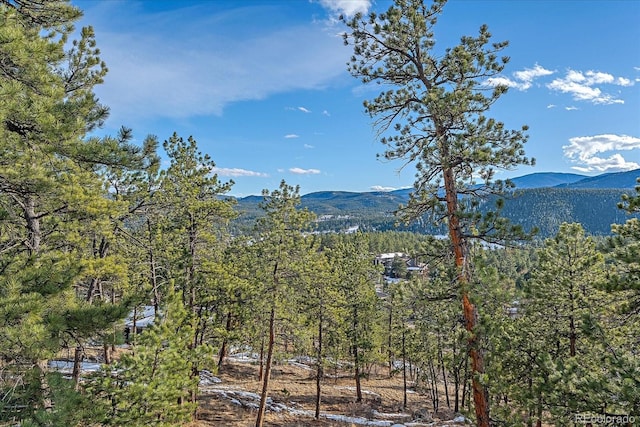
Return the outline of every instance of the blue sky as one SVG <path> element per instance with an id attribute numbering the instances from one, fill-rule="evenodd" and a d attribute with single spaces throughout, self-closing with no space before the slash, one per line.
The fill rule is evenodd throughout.
<path id="1" fill-rule="evenodd" d="M 114 135 L 122 125 L 132 128 L 137 142 L 154 133 L 162 142 L 175 132 L 186 138 L 192 134 L 202 151 L 209 154 L 216 163 L 219 179 L 235 181 L 231 195 L 246 196 L 277 188 L 282 178 L 292 185 L 300 185 L 302 194 L 325 190 L 362 191 L 388 190 L 412 186 L 415 170 L 398 162 L 382 162 L 375 157 L 384 150 L 361 103 L 378 95 L 379 87 L 362 85 L 345 70 L 351 51 L 338 35 L 345 30 L 336 19 L 340 13 L 385 11 L 391 2 L 378 0 L 255 0 L 251 1 L 73 0 L 85 13 L 80 25 L 93 25 L 98 45 L 110 71 L 104 83 L 96 91 L 101 101 L 111 108 L 111 115 L 102 132 Z M 456 45 L 461 35 L 475 35 L 482 24 L 487 24 L 496 41 L 509 40 L 510 46 L 503 52 L 512 58 L 499 81 L 512 87 L 493 107 L 489 115 L 516 129 L 526 123 L 530 128 L 526 154 L 537 159 L 537 165 L 498 173 L 499 179 L 537 172 L 569 172 L 590 175 L 640 168 L 640 0 L 554 0 L 449 0 L 436 26 L 437 50 Z"/>

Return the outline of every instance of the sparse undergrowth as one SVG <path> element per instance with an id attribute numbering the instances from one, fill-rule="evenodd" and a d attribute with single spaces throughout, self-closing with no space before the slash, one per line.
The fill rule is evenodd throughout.
<path id="1" fill-rule="evenodd" d="M 346 372 L 336 378 L 327 378 L 323 385 L 321 419 L 316 420 L 312 417 L 315 399 L 315 380 L 313 372 L 298 365 L 277 365 L 272 372 L 270 396 L 274 406 L 281 408 L 279 412 L 267 411 L 264 425 L 289 427 L 304 426 L 338 426 L 355 425 L 352 418 L 360 418 L 361 425 L 366 425 L 363 419 L 369 420 L 369 425 L 391 425 L 410 421 L 412 425 L 462 425 L 453 421 L 457 415 L 442 402 L 441 406 L 445 408 L 434 414 L 429 407 L 427 396 L 411 390 L 408 395 L 407 409 L 402 409 L 403 393 L 401 376 L 388 377 L 386 369 L 382 368 L 362 380 L 363 401 L 356 404 L 354 381 Z M 258 394 L 261 384 L 258 380 L 259 366 L 249 363 L 228 362 L 219 373 L 220 383 L 203 386 L 200 395 L 197 427 L 214 426 L 244 427 L 254 425 L 257 411 L 251 408 L 251 393 Z M 239 399 L 242 394 L 247 399 Z"/>

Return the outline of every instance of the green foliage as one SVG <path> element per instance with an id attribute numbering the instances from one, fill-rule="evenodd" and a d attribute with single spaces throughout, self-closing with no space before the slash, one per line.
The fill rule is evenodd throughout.
<path id="1" fill-rule="evenodd" d="M 0 308 L 6 315 L 1 322 L 0 351 L 3 361 L 14 368 L 12 380 L 19 379 L 18 391 L 10 381 L 0 384 L 2 391 L 23 393 L 29 409 L 50 413 L 55 390 L 48 384 L 47 360 L 69 343 L 73 346 L 97 335 L 123 315 L 124 309 L 119 305 L 103 304 L 91 307 L 84 303 L 82 291 L 90 276 L 117 281 L 126 277 L 126 267 L 122 268 L 115 259 L 104 258 L 97 263 L 90 251 L 93 237 L 111 235 L 111 218 L 119 216 L 123 205 L 109 198 L 99 171 L 106 163 L 123 168 L 133 165 L 137 150 L 129 145 L 126 138 L 85 138 L 87 132 L 102 124 L 108 112 L 93 94 L 93 88 L 102 81 L 107 69 L 100 59 L 91 27 L 81 29 L 78 40 L 69 42 L 74 22 L 81 15 L 77 9 L 63 1 L 49 2 L 27 0 L 0 4 L 0 53 L 2 60 L 0 79 L 0 153 L 0 284 Z"/>
<path id="2" fill-rule="evenodd" d="M 140 335 L 136 346 L 131 353 L 123 356 L 120 361 L 110 366 L 105 366 L 100 375 L 93 379 L 87 391 L 101 398 L 100 402 L 104 416 L 100 421 L 102 425 L 161 426 L 173 426 L 190 420 L 195 410 L 196 402 L 189 402 L 190 393 L 197 387 L 198 378 L 191 375 L 193 365 L 211 356 L 211 348 L 205 345 L 193 348 L 192 343 L 197 321 L 187 310 L 183 304 L 180 295 L 169 292 L 165 297 L 165 304 L 160 315 L 152 325 Z"/>
<path id="3" fill-rule="evenodd" d="M 359 380 L 364 375 L 363 368 L 368 363 L 380 361 L 376 349 L 381 347 L 381 335 L 378 329 L 380 324 L 377 318 L 381 313 L 379 300 L 376 295 L 375 286 L 380 280 L 381 270 L 372 264 L 373 255 L 369 250 L 369 245 L 365 235 L 357 233 L 337 243 L 327 254 L 333 272 L 339 284 L 339 292 L 343 295 L 342 300 L 345 304 L 343 308 L 345 314 L 343 327 L 347 337 L 355 371 L 357 394 L 358 402 L 362 399 Z"/>
<path id="4" fill-rule="evenodd" d="M 546 240 L 543 248 L 538 249 L 537 260 L 513 318 L 494 319 L 493 340 L 496 352 L 492 363 L 495 374 L 494 390 L 509 399 L 512 403 L 496 409 L 499 414 L 514 423 L 518 420 L 552 420 L 559 423 L 569 423 L 577 413 L 618 413 L 625 408 L 619 393 L 619 377 L 612 368 L 611 358 L 616 357 L 611 346 L 612 330 L 609 315 L 614 309 L 612 298 L 598 288 L 605 278 L 604 256 L 596 250 L 595 240 L 585 235 L 581 225 L 564 223 L 554 238 Z"/>
<path id="5" fill-rule="evenodd" d="M 25 417 L 25 412 L 21 413 L 20 416 L 23 420 L 21 426 L 26 427 L 39 427 L 48 426 L 52 427 L 63 426 L 87 426 L 94 425 L 94 420 L 103 415 L 100 411 L 101 408 L 95 404 L 94 396 L 83 393 L 75 390 L 73 382 L 66 379 L 59 373 L 52 373 L 47 375 L 47 381 L 51 390 L 51 397 L 54 407 L 53 411 L 38 410 L 29 417 Z"/>
<path id="6" fill-rule="evenodd" d="M 608 249 L 612 258 L 615 262 L 615 271 L 610 275 L 609 282 L 607 286 L 610 289 L 635 291 L 629 295 L 632 300 L 629 305 L 631 310 L 640 310 L 640 218 L 629 218 L 624 224 L 612 224 L 612 231 L 614 235 L 608 242 Z M 640 213 L 640 185 L 637 185 L 635 197 L 625 193 L 619 207 L 629 214 L 636 214 Z"/>
<path id="7" fill-rule="evenodd" d="M 298 190 L 282 181 L 279 188 L 253 200 L 237 222 L 234 199 L 226 196 L 234 182 L 220 182 L 210 156 L 199 151 L 195 139 L 173 135 L 162 144 L 171 164 L 161 171 L 157 138 L 149 135 L 140 147 L 132 145 L 132 130 L 123 127 L 116 137 L 86 137 L 105 121 L 108 111 L 92 93 L 107 73 L 90 26 L 79 31 L 77 40 L 69 41 L 81 12 L 66 1 L 0 0 L 0 257 L 0 423 L 17 419 L 24 426 L 145 425 L 172 426 L 193 420 L 200 369 L 213 367 L 216 348 L 221 362 L 230 346 L 249 346 L 254 353 L 267 344 L 261 414 L 266 401 L 271 363 L 294 354 L 315 355 L 319 393 L 325 366 L 349 359 L 353 365 L 358 399 L 362 399 L 360 380 L 370 365 L 387 361 L 392 374 L 400 359 L 420 390 L 429 392 L 434 410 L 443 400 L 462 412 L 469 381 L 490 389 L 496 398 L 492 418 L 508 425 L 532 425 L 535 421 L 567 424 L 576 412 L 640 413 L 639 340 L 640 284 L 640 185 L 635 196 L 624 193 L 617 215 L 604 215 L 597 205 L 612 205 L 623 194 L 616 190 L 534 189 L 508 194 L 509 182 L 493 181 L 494 169 L 533 163 L 524 154 L 527 127 L 512 131 L 484 114 L 506 91 L 506 86 L 487 87 L 486 80 L 504 71 L 508 58 L 498 58 L 507 42 L 493 43 L 486 25 L 473 37 L 462 37 L 459 44 L 435 55 L 435 26 L 446 1 L 397 0 L 386 13 L 349 19 L 345 41 L 355 47 L 348 71 L 365 83 L 389 83 L 388 89 L 364 104 L 380 133 L 386 157 L 417 165 L 414 193 L 395 219 L 392 215 L 406 194 L 320 194 L 303 201 Z M 137 338 L 130 352 L 95 375 L 75 382 L 48 371 L 47 361 L 64 349 L 100 339 L 105 344 L 117 342 L 119 323 L 130 307 L 153 303 L 157 321 Z M 383 285 L 374 254 L 401 251 L 429 266 L 426 275 Z M 523 250 L 473 245 L 471 238 L 492 242 L 527 236 L 503 216 L 552 238 Z M 490 349 L 487 370 L 469 373 L 467 351 Z M 603 234 L 601 223 L 614 223 L 604 257 L 589 234 Z M 356 226 L 373 232 L 319 236 L 308 232 Z M 450 241 L 412 233 L 406 230 L 443 234 L 449 225 Z M 395 275 L 406 279 L 406 264 L 394 259 Z M 468 299 L 471 316 L 460 317 L 460 301 Z M 336 217 L 316 217 L 311 211 Z M 396 224 L 398 218 L 414 224 Z"/>
<path id="8" fill-rule="evenodd" d="M 345 33 L 345 43 L 354 45 L 354 54 L 349 65 L 349 71 L 365 83 L 375 82 L 392 84 L 391 88 L 372 100 L 364 102 L 365 110 L 377 120 L 376 125 L 382 135 L 381 142 L 388 147 L 383 156 L 388 159 L 399 159 L 415 163 L 417 171 L 413 194 L 406 209 L 402 211 L 407 219 L 418 218 L 429 212 L 438 221 L 445 213 L 439 188 L 442 182 L 442 173 L 449 169 L 453 171 L 456 194 L 501 193 L 503 186 L 501 182 L 492 182 L 494 167 L 507 168 L 531 162 L 524 155 L 523 144 L 526 140 L 526 126 L 519 130 L 507 130 L 501 122 L 488 118 L 484 114 L 497 99 L 507 91 L 505 86 L 497 86 L 490 90 L 483 82 L 501 72 L 508 61 L 507 57 L 498 58 L 498 54 L 507 46 L 507 42 L 492 43 L 490 34 L 486 26 L 481 27 L 476 37 L 463 36 L 458 46 L 447 49 L 442 57 L 435 54 L 435 26 L 446 1 L 436 1 L 429 5 L 424 2 L 402 0 L 390 7 L 387 12 L 364 19 L 359 15 L 346 22 L 352 32 Z M 489 237 L 507 230 L 490 218 L 486 218 L 495 226 L 480 227 Z M 481 177 L 483 184 L 480 189 L 476 188 L 474 175 Z"/>
<path id="9" fill-rule="evenodd" d="M 228 238 L 226 224 L 234 217 L 233 202 L 222 196 L 231 189 L 233 182 L 221 183 L 214 171 L 215 164 L 209 156 L 199 151 L 195 140 L 191 137 L 185 140 L 174 133 L 163 145 L 171 162 L 169 168 L 160 174 L 160 187 L 155 195 L 157 230 L 157 252 L 163 257 L 165 281 L 173 281 L 182 292 L 185 304 L 191 312 L 198 313 L 197 328 L 192 339 L 195 345 L 202 340 L 201 336 L 205 330 L 215 327 L 225 313 L 224 303 L 227 296 L 225 278 L 225 262 L 222 257 Z"/>

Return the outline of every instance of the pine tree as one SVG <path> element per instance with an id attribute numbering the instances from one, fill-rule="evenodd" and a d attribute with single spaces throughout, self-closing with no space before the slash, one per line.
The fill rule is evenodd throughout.
<path id="1" fill-rule="evenodd" d="M 316 369 L 316 379 L 315 416 L 317 420 L 320 416 L 320 412 L 322 393 L 322 383 L 326 366 L 326 356 L 328 352 L 328 342 L 339 340 L 341 322 L 345 322 L 345 313 L 343 309 L 345 305 L 344 296 L 340 291 L 337 279 L 331 268 L 326 252 L 321 250 L 315 239 L 310 239 L 310 250 L 308 260 L 304 263 L 300 286 L 296 293 L 298 301 L 296 305 L 304 317 L 304 325 L 312 331 Z"/>
<path id="2" fill-rule="evenodd" d="M 526 289 L 523 320 L 529 324 L 522 331 L 530 366 L 528 373 L 531 383 L 524 397 L 532 401 L 525 405 L 532 409 L 539 426 L 543 421 L 542 417 L 549 411 L 554 420 L 571 420 L 574 413 L 597 412 L 611 403 L 607 384 L 610 380 L 607 367 L 602 365 L 602 355 L 606 353 L 599 332 L 605 324 L 605 314 L 610 308 L 609 298 L 597 287 L 604 279 L 604 257 L 596 248 L 594 240 L 586 236 L 581 225 L 563 223 L 556 237 L 545 240 L 545 245 L 538 253 L 538 260 Z"/>
<path id="3" fill-rule="evenodd" d="M 484 352 L 478 332 L 478 310 L 472 299 L 469 251 L 469 240 L 476 237 L 494 242 L 521 233 L 520 228 L 511 226 L 494 212 L 483 215 L 473 213 L 476 197 L 489 193 L 501 193 L 503 184 L 493 181 L 495 167 L 506 169 L 531 162 L 524 155 L 525 127 L 520 130 L 507 130 L 502 123 L 484 115 L 507 90 L 505 86 L 488 87 L 485 82 L 500 73 L 508 61 L 508 57 L 498 58 L 498 54 L 507 46 L 507 42 L 491 43 L 491 36 L 486 25 L 482 26 L 477 37 L 463 36 L 459 45 L 446 49 L 441 56 L 434 52 L 436 41 L 434 30 L 438 17 L 445 4 L 445 0 L 436 0 L 430 6 L 421 0 L 398 0 L 386 12 L 379 15 L 372 13 L 367 19 L 358 14 L 351 20 L 344 20 L 351 30 L 345 34 L 345 43 L 354 45 L 354 54 L 349 64 L 349 71 L 364 83 L 378 82 L 392 87 L 372 100 L 364 103 L 365 111 L 376 120 L 375 125 L 387 150 L 384 155 L 387 160 L 400 159 L 406 164 L 415 162 L 417 171 L 414 192 L 402 214 L 405 219 L 416 219 L 428 214 L 438 221 L 446 221 L 458 271 L 458 281 L 468 337 L 469 353 L 473 375 L 473 391 L 477 425 L 487 427 L 490 422 L 488 392 L 481 379 L 484 373 Z M 482 178 L 483 184 L 476 187 L 475 176 Z"/>
<path id="4" fill-rule="evenodd" d="M 88 389 L 93 395 L 100 398 L 99 402 L 102 407 L 103 419 L 99 420 L 102 425 L 159 426 L 173 426 L 190 421 L 195 410 L 196 402 L 190 400 L 192 390 L 197 387 L 199 378 L 192 376 L 192 367 L 200 359 L 207 356 L 212 349 L 207 346 L 193 347 L 192 342 L 197 326 L 197 321 L 184 305 L 180 293 L 174 293 L 169 286 L 164 297 L 164 302 L 159 315 L 151 326 L 141 334 L 135 347 L 131 353 L 123 355 L 119 361 L 110 366 L 105 366 L 105 370 L 93 379 Z"/>
<path id="5" fill-rule="evenodd" d="M 221 256 L 227 245 L 227 223 L 235 216 L 232 199 L 223 197 L 231 188 L 233 182 L 223 183 L 219 181 L 214 169 L 215 165 L 210 156 L 199 151 L 195 139 L 190 136 L 186 141 L 175 133 L 162 144 L 170 160 L 170 167 L 160 175 L 160 187 L 155 198 L 157 212 L 160 216 L 158 226 L 167 279 L 174 282 L 184 299 L 183 303 L 187 307 L 196 323 L 196 328 L 191 339 L 193 349 L 203 344 L 206 332 L 225 314 L 217 311 L 216 305 L 218 277 L 223 270 Z M 195 358 L 191 375 L 193 379 L 198 378 L 201 362 Z M 190 400 L 196 402 L 197 389 L 193 388 Z"/>
<path id="6" fill-rule="evenodd" d="M 263 425 L 275 344 L 275 334 L 279 309 L 283 305 L 291 311 L 290 294 L 302 280 L 300 276 L 309 251 L 303 232 L 309 229 L 314 215 L 307 210 L 298 210 L 297 207 L 300 203 L 299 188 L 289 186 L 283 180 L 278 189 L 271 192 L 263 190 L 263 200 L 261 207 L 266 215 L 259 219 L 257 226 L 258 234 L 255 249 L 260 261 L 256 278 L 263 283 L 263 295 L 268 309 L 268 333 L 267 354 L 264 369 L 260 403 L 256 420 L 256 427 Z"/>
<path id="7" fill-rule="evenodd" d="M 612 268 L 608 273 L 604 287 L 618 303 L 617 307 L 610 326 L 611 330 L 607 344 L 610 351 L 607 360 L 615 380 L 620 414 L 640 414 L 640 360 L 636 350 L 640 344 L 640 221 L 637 216 L 640 212 L 640 177 L 634 195 L 624 195 L 619 207 L 634 217 L 628 219 L 624 224 L 612 224 L 613 235 L 607 242 L 607 254 L 612 263 Z"/>
<path id="8" fill-rule="evenodd" d="M 624 224 L 616 224 L 612 225 L 613 238 L 609 240 L 608 245 L 612 256 L 616 262 L 617 271 L 610 278 L 610 282 L 608 286 L 609 290 L 631 291 L 633 292 L 630 296 L 632 300 L 629 305 L 629 310 L 637 314 L 640 310 L 640 221 L 637 217 L 640 212 L 640 178 L 638 178 L 638 184 L 635 189 L 636 195 L 624 195 L 623 200 L 618 207 L 631 215 L 636 215 L 636 217 L 629 218 Z"/>
<path id="9" fill-rule="evenodd" d="M 361 379 L 364 375 L 364 366 L 366 362 L 371 361 L 379 337 L 377 333 L 379 306 L 379 300 L 376 295 L 375 286 L 379 281 L 381 272 L 372 262 L 373 256 L 369 251 L 369 246 L 365 235 L 358 233 L 340 242 L 328 253 L 333 271 L 337 278 L 344 303 L 345 319 L 345 329 L 354 368 L 354 377 L 356 388 L 356 401 L 361 403 L 362 399 Z"/>
<path id="10" fill-rule="evenodd" d="M 78 40 L 69 42 L 74 22 L 80 15 L 79 10 L 65 2 L 25 1 L 0 3 L 0 28 L 2 67 L 0 75 L 0 97 L 3 101 L 0 111 L 0 242 L 0 310 L 5 314 L 0 322 L 0 346 L 3 360 L 14 370 L 8 377 L 16 383 L 2 384 L 3 400 L 15 406 L 26 405 L 20 417 L 38 416 L 39 411 L 52 412 L 54 392 L 47 381 L 48 362 L 66 342 L 81 343 L 125 315 L 123 307 L 107 304 L 90 308 L 75 291 L 95 266 L 90 263 L 88 230 L 105 230 L 111 216 L 117 216 L 122 206 L 108 198 L 104 183 L 97 171 L 100 165 L 128 163 L 137 151 L 124 140 L 116 138 L 86 138 L 86 134 L 102 124 L 109 111 L 94 97 L 93 88 L 102 81 L 107 69 L 100 59 L 91 27 L 82 28 Z M 100 267 L 104 275 L 121 275 L 117 267 L 113 264 Z M 2 417 L 13 415 L 3 411 Z"/>

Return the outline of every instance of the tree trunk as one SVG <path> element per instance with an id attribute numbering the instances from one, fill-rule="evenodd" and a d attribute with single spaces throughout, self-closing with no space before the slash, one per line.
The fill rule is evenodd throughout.
<path id="1" fill-rule="evenodd" d="M 470 278 L 469 265 L 467 257 L 468 247 L 461 230 L 458 213 L 456 184 L 453 169 L 449 167 L 443 172 L 448 221 L 449 234 L 453 248 L 456 266 L 458 270 L 457 280 L 460 287 L 465 327 L 468 334 L 468 350 L 471 361 L 471 375 L 475 414 L 477 427 L 489 427 L 489 412 L 488 393 L 480 378 L 484 373 L 484 362 L 477 329 L 478 319 L 477 309 L 469 297 Z"/>
<path id="2" fill-rule="evenodd" d="M 101 281 L 99 278 L 95 277 L 91 279 L 87 293 L 86 300 L 89 304 L 93 304 L 93 299 L 97 289 L 99 288 L 100 290 L 99 294 L 100 298 L 104 298 L 102 290 Z M 95 248 L 95 238 L 93 239 L 94 243 L 93 244 L 94 248 L 93 253 L 94 258 L 104 259 L 107 255 L 109 246 L 109 244 L 106 239 L 102 237 L 98 249 Z"/>
<path id="3" fill-rule="evenodd" d="M 111 356 L 110 349 L 108 343 L 105 342 L 103 345 L 104 358 L 106 366 L 111 364 Z"/>
<path id="4" fill-rule="evenodd" d="M 83 353 L 82 347 L 78 345 L 75 349 L 74 356 L 74 363 L 72 373 L 72 380 L 74 385 L 74 389 L 78 392 L 79 386 L 79 382 L 81 371 L 81 365 Z"/>
<path id="5" fill-rule="evenodd" d="M 51 395 L 51 390 L 49 386 L 47 378 L 48 366 L 48 360 L 38 360 L 36 364 L 36 368 L 38 372 L 40 383 L 41 401 L 40 399 L 41 408 L 47 412 L 51 411 L 52 407 L 53 407 Z"/>
<path id="6" fill-rule="evenodd" d="M 433 360 L 431 358 L 429 361 L 429 367 L 431 387 L 431 396 L 433 408 L 433 411 L 436 412 L 439 410 L 439 398 L 437 382 L 437 370 L 434 366 Z"/>
<path id="7" fill-rule="evenodd" d="M 456 365 L 453 373 L 454 377 L 454 412 L 459 412 L 460 403 L 460 399 L 459 395 L 460 391 L 460 385 L 461 377 L 460 375 L 462 367 L 460 363 Z M 457 341 L 455 338 L 453 341 L 453 355 L 455 356 L 457 348 Z"/>
<path id="8" fill-rule="evenodd" d="M 463 377 L 462 396 L 461 407 L 465 407 L 466 400 L 467 396 L 468 380 L 468 356 L 465 360 L 464 373 Z"/>
<path id="9" fill-rule="evenodd" d="M 219 359 L 217 365 L 219 371 L 226 356 L 227 350 L 228 336 L 230 332 L 232 323 L 232 313 L 229 311 L 227 314 L 225 329 L 226 333 L 221 346 L 219 355 Z"/>
<path id="10" fill-rule="evenodd" d="M 444 361 L 442 347 L 443 346 L 441 338 L 438 333 L 438 356 L 442 374 L 446 401 L 447 407 L 449 408 L 451 407 L 450 403 L 449 394 L 448 383 L 445 366 L 444 365 Z"/>
<path id="11" fill-rule="evenodd" d="M 319 419 L 320 415 L 321 393 L 321 382 L 323 375 L 322 343 L 323 341 L 323 318 L 322 313 L 319 317 L 318 326 L 318 347 L 316 357 L 317 368 L 316 373 L 316 387 L 315 410 L 315 418 Z"/>
<path id="12" fill-rule="evenodd" d="M 357 308 L 354 308 L 353 315 L 353 341 L 352 348 L 354 360 L 354 371 L 356 386 L 356 402 L 362 402 L 362 394 L 360 377 L 361 375 L 360 364 L 360 360 L 358 349 L 358 325 Z"/>
<path id="13" fill-rule="evenodd" d="M 393 370 L 393 361 L 392 338 L 392 332 L 393 310 L 393 301 L 391 296 L 391 301 L 389 301 L 389 305 L 388 328 L 388 356 L 389 376 L 391 379 Z"/>
<path id="14" fill-rule="evenodd" d="M 569 335 L 570 343 L 570 356 L 573 357 L 576 355 L 576 345 L 577 335 L 574 315 L 576 311 L 575 304 L 575 300 L 573 283 L 570 283 L 570 289 L 569 291 L 571 307 L 571 312 L 569 316 L 569 323 L 570 331 Z"/>
<path id="15" fill-rule="evenodd" d="M 23 210 L 28 232 L 28 241 L 27 243 L 30 256 L 31 255 L 38 253 L 41 245 L 42 233 L 40 225 L 40 218 L 35 211 L 35 200 L 31 197 L 28 196 L 24 202 L 18 201 L 23 208 Z"/>
<path id="16" fill-rule="evenodd" d="M 360 377 L 361 375 L 358 348 L 357 344 L 354 344 L 353 347 L 354 361 L 355 371 L 356 393 L 356 402 L 362 402 L 362 394 Z"/>
<path id="17" fill-rule="evenodd" d="M 153 294 L 154 315 L 157 317 L 159 314 L 160 296 L 160 292 L 158 286 L 158 282 L 156 272 L 156 263 L 154 254 L 153 243 L 154 245 L 152 231 L 151 222 L 149 218 L 147 218 L 147 230 L 149 234 L 149 242 L 148 253 L 149 269 L 150 277 L 149 275 L 150 284 L 152 288 Z"/>
<path id="18" fill-rule="evenodd" d="M 403 324 L 402 337 L 402 352 L 403 374 L 403 408 L 406 409 L 407 407 L 407 383 L 406 362 L 406 350 L 405 341 L 406 343 L 405 336 L 405 327 Z"/>
<path id="19" fill-rule="evenodd" d="M 135 347 L 137 343 L 137 306 L 134 306 L 132 321 L 132 324 L 131 333 L 133 336 L 133 345 L 135 349 Z"/>
<path id="20" fill-rule="evenodd" d="M 273 352 L 275 340 L 275 306 L 272 306 L 270 314 L 269 327 L 269 339 L 267 353 L 267 358 L 264 370 L 264 377 L 260 403 L 256 420 L 256 427 L 262 427 L 263 425 L 269 384 Z"/>
<path id="21" fill-rule="evenodd" d="M 265 340 L 263 335 L 261 342 L 260 353 L 259 358 L 260 362 L 259 369 L 259 377 L 258 381 L 260 382 L 263 381 L 264 371 L 264 354 Z"/>

